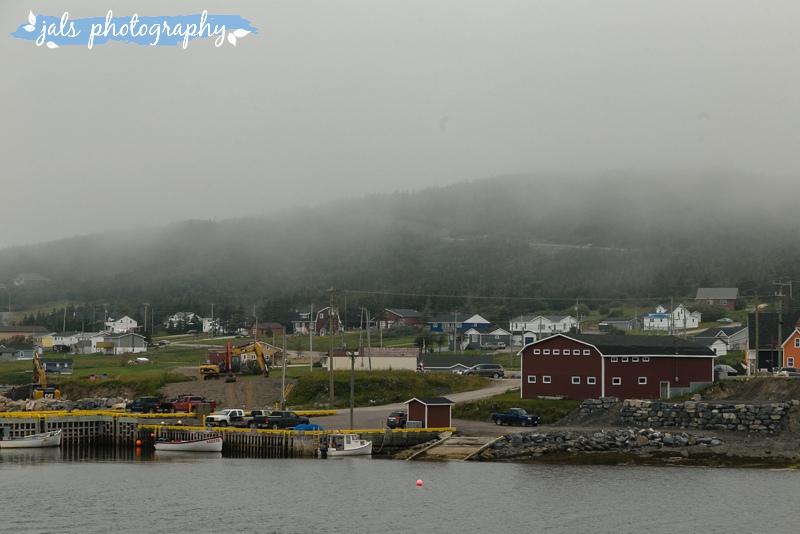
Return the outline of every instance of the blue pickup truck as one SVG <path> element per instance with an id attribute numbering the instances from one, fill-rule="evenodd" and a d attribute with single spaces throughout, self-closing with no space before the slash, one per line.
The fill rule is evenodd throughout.
<path id="1" fill-rule="evenodd" d="M 510 425 L 533 426 L 538 426 L 540 421 L 537 415 L 527 413 L 525 409 L 519 408 L 511 408 L 505 413 L 491 413 L 491 420 L 499 426 L 505 424 Z"/>

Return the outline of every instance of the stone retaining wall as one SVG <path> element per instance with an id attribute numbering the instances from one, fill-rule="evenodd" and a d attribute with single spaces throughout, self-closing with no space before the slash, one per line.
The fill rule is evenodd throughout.
<path id="1" fill-rule="evenodd" d="M 612 397 L 597 399 L 586 399 L 579 409 L 581 416 L 587 416 L 603 411 L 619 407 L 619 421 L 621 425 L 653 428 L 664 427 L 672 427 L 699 430 L 726 430 L 768 433 L 780 432 L 785 416 L 791 407 L 800 405 L 799 401 L 795 400 L 785 403 L 758 404 L 705 402 L 698 400 L 679 402 L 667 402 L 656 400 L 647 400 L 627 399 L 619 406 L 619 399 Z"/>
<path id="2" fill-rule="evenodd" d="M 729 403 L 719 403 L 696 401 L 688 401 L 680 403 L 629 399 L 624 401 L 620 413 L 620 424 L 654 427 L 674 427 L 703 430 L 727 430 L 775 433 L 780 431 L 784 418 L 791 407 L 800 404 L 797 400 L 786 403 L 759 404 Z"/>
<path id="3" fill-rule="evenodd" d="M 683 433 L 675 434 L 649 429 L 628 429 L 579 432 L 569 431 L 530 432 L 508 435 L 497 441 L 486 451 L 480 454 L 480 458 L 484 460 L 542 456 L 551 454 L 583 452 L 615 452 L 648 454 L 663 448 L 714 447 L 721 445 L 722 441 L 716 437 L 694 437 Z M 689 456 L 688 451 L 683 451 L 680 455 Z"/>

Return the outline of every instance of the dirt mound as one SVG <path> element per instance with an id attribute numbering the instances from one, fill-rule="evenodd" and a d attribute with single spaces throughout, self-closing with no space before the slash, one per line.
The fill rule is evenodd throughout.
<path id="1" fill-rule="evenodd" d="M 228 383 L 223 379 L 203 381 L 175 383 L 168 384 L 161 389 L 162 395 L 170 400 L 182 394 L 190 394 L 199 395 L 217 402 L 218 408 L 243 408 L 248 410 L 253 409 L 274 407 L 281 399 L 281 378 L 238 377 L 236 382 Z M 287 380 L 287 386 L 293 381 Z"/>
<path id="2" fill-rule="evenodd" d="M 707 401 L 717 400 L 764 403 L 765 402 L 787 402 L 800 398 L 800 379 L 793 378 L 765 377 L 763 378 L 744 378 L 721 381 L 702 393 L 702 398 Z"/>

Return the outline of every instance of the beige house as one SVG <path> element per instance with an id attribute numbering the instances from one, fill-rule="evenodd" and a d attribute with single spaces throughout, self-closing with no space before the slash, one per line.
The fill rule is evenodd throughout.
<path id="1" fill-rule="evenodd" d="M 353 351 L 345 351 L 341 349 L 334 350 L 333 361 L 333 370 L 350 370 L 353 364 L 356 371 L 382 370 L 416 370 L 420 353 L 420 349 L 416 347 L 408 348 L 393 348 L 363 347 L 359 350 Z M 328 369 L 328 358 L 326 354 L 321 360 L 324 369 Z"/>

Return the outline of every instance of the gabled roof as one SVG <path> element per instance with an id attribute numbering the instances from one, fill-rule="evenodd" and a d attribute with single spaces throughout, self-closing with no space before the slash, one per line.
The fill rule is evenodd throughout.
<path id="1" fill-rule="evenodd" d="M 788 310 L 782 314 L 782 327 L 781 334 L 784 339 L 779 339 L 778 333 L 779 327 L 779 314 L 772 312 L 760 312 L 758 315 L 759 330 L 758 335 L 758 340 L 759 350 L 768 350 L 780 345 L 793 333 L 800 317 L 800 310 Z M 755 349 L 755 340 L 756 336 L 755 325 L 755 315 L 751 312 L 748 316 L 748 348 Z"/>
<path id="2" fill-rule="evenodd" d="M 604 356 L 625 355 L 650 355 L 715 356 L 714 352 L 707 347 L 698 343 L 673 336 L 621 335 L 558 334 L 538 341 L 532 344 L 544 343 L 557 337 L 562 337 L 575 340 L 596 347 Z"/>
<path id="3" fill-rule="evenodd" d="M 507 331 L 501 328 L 498 328 L 484 335 L 503 335 L 507 336 L 511 334 Z"/>
<path id="4" fill-rule="evenodd" d="M 713 327 L 706 330 L 697 334 L 695 338 L 703 339 L 714 338 L 726 337 L 730 337 L 746 329 L 743 325 L 738 327 Z"/>
<path id="5" fill-rule="evenodd" d="M 144 339 L 144 336 L 143 336 L 139 334 L 128 332 L 123 332 L 121 333 L 110 333 L 103 335 L 104 339 L 112 339 L 124 337 L 129 336 L 135 336 Z"/>
<path id="6" fill-rule="evenodd" d="M 430 323 L 456 323 L 460 324 L 467 323 L 478 323 L 489 324 L 489 321 L 476 314 L 468 313 L 459 313 L 457 314 L 445 314 L 439 315 L 431 319 Z"/>
<path id="7" fill-rule="evenodd" d="M 738 288 L 697 288 L 696 300 L 737 300 L 739 292 Z"/>
<path id="8" fill-rule="evenodd" d="M 409 309 L 387 308 L 386 311 L 391 312 L 400 317 L 411 318 L 417 318 L 421 317 L 421 313 L 413 309 Z"/>
<path id="9" fill-rule="evenodd" d="M 421 403 L 427 405 L 454 405 L 455 403 L 445 397 L 419 397 L 408 400 L 404 404 L 408 404 L 416 400 Z"/>
<path id="10" fill-rule="evenodd" d="M 0 334 L 7 333 L 17 333 L 40 334 L 48 334 L 52 332 L 52 331 L 40 326 L 0 326 Z"/>

